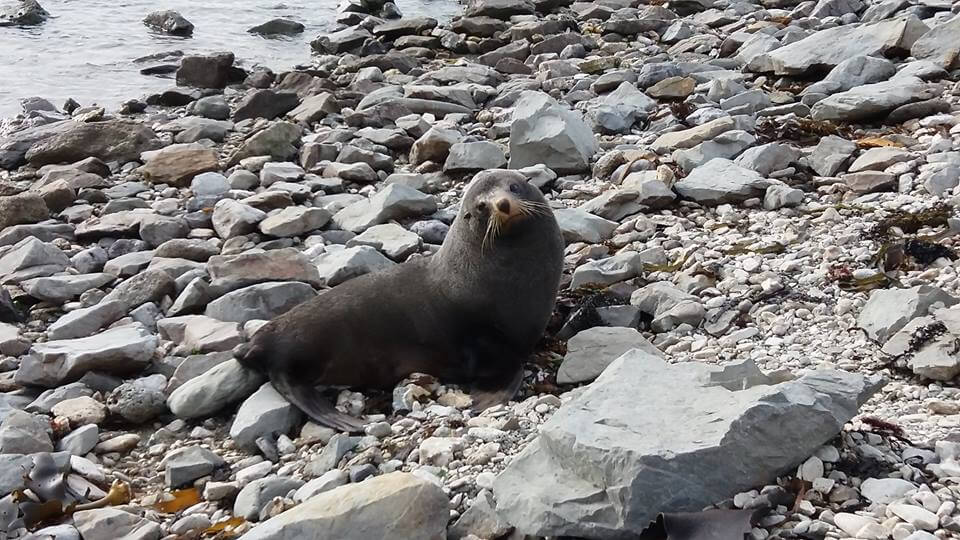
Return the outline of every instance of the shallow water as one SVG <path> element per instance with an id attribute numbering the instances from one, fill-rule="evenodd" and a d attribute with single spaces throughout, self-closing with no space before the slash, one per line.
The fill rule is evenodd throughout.
<path id="1" fill-rule="evenodd" d="M 280 3 L 276 0 L 167 0 L 160 2 L 140 0 L 40 0 L 52 17 L 40 26 L 29 28 L 0 28 L 0 117 L 8 117 L 20 112 L 20 98 L 39 95 L 59 106 L 70 96 L 83 105 L 99 104 L 113 109 L 124 101 L 173 86 L 173 80 L 138 74 L 140 69 L 151 64 L 134 64 L 133 59 L 165 51 L 180 50 L 187 54 L 229 50 L 235 52 L 237 63 L 247 68 L 260 64 L 280 72 L 310 59 L 309 42 L 319 34 L 333 28 L 338 0 L 288 1 Z M 175 9 L 196 26 L 190 39 L 154 33 L 141 23 L 146 14 L 159 9 Z M 405 16 L 431 16 L 444 23 L 461 10 L 458 0 L 394 0 Z M 278 17 L 290 18 L 306 25 L 306 31 L 298 36 L 271 39 L 248 33 L 249 28 Z"/>

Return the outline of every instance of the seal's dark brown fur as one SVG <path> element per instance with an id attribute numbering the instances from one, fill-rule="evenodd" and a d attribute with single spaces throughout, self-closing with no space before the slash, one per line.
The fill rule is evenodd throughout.
<path id="1" fill-rule="evenodd" d="M 510 399 L 517 391 L 522 379 L 522 365 L 544 332 L 555 302 L 562 270 L 564 242 L 555 219 L 541 192 L 516 171 L 490 170 L 477 174 L 465 192 L 460 210 L 439 252 L 349 280 L 301 304 L 262 327 L 235 354 L 243 365 L 267 373 L 277 390 L 319 424 L 350 431 L 362 428 L 358 420 L 339 412 L 314 389 L 319 385 L 367 388 L 389 388 L 413 372 L 429 373 L 442 381 L 469 385 L 477 410 Z"/>

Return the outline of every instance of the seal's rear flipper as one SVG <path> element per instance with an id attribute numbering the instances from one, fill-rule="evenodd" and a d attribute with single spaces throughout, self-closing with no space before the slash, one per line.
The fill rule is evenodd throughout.
<path id="1" fill-rule="evenodd" d="M 521 387 L 523 380 L 523 370 L 522 365 L 517 365 L 516 369 L 495 378 L 483 379 L 476 382 L 470 392 L 473 402 L 472 409 L 479 413 L 490 407 L 505 403 L 514 397 Z"/>
<path id="2" fill-rule="evenodd" d="M 364 424 L 358 419 L 338 411 L 331 403 L 319 395 L 317 391 L 313 388 L 291 380 L 286 373 L 279 371 L 273 371 L 270 375 L 271 382 L 275 389 L 291 403 L 305 413 L 312 420 L 320 425 L 346 432 L 363 432 Z"/>

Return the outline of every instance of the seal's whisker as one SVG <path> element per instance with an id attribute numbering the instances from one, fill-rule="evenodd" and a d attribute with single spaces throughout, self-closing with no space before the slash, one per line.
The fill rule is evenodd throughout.
<path id="1" fill-rule="evenodd" d="M 540 215 L 544 216 L 549 215 L 549 206 L 545 204 L 533 201 L 521 200 L 519 202 L 519 207 L 521 211 L 528 215 Z"/>

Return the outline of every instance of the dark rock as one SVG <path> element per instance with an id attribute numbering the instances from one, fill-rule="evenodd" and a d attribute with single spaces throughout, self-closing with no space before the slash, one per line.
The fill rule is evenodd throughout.
<path id="1" fill-rule="evenodd" d="M 305 29 L 304 25 L 298 22 L 287 19 L 277 18 L 257 26 L 250 28 L 248 32 L 267 36 L 284 35 L 290 36 L 302 33 Z"/>
<path id="2" fill-rule="evenodd" d="M 191 35 L 194 29 L 194 25 L 187 20 L 178 12 L 170 10 L 154 11 L 147 15 L 143 21 L 145 25 L 155 30 L 172 35 L 187 36 Z"/>
<path id="3" fill-rule="evenodd" d="M 141 153 L 158 148 L 161 144 L 153 131 L 144 125 L 118 120 L 100 122 L 84 123 L 75 123 L 67 130 L 57 134 L 34 146 L 24 156 L 35 166 L 57 163 L 73 162 L 93 157 L 106 161 L 130 161 L 139 159 Z"/>
<path id="4" fill-rule="evenodd" d="M 204 88 L 223 88 L 230 82 L 233 72 L 234 53 L 226 52 L 207 56 L 187 56 L 182 59 L 176 75 L 176 82 L 178 86 L 188 86 Z"/>
<path id="5" fill-rule="evenodd" d="M 299 98 L 294 92 L 275 92 L 271 90 L 260 89 L 251 91 L 241 100 L 234 115 L 234 121 L 237 122 L 248 119 L 259 118 L 272 119 L 284 115 L 297 107 L 301 103 Z"/>
<path id="6" fill-rule="evenodd" d="M 22 0 L 0 8 L 0 27 L 7 26 L 28 26 L 40 24 L 49 18 L 49 13 L 35 0 Z"/>

